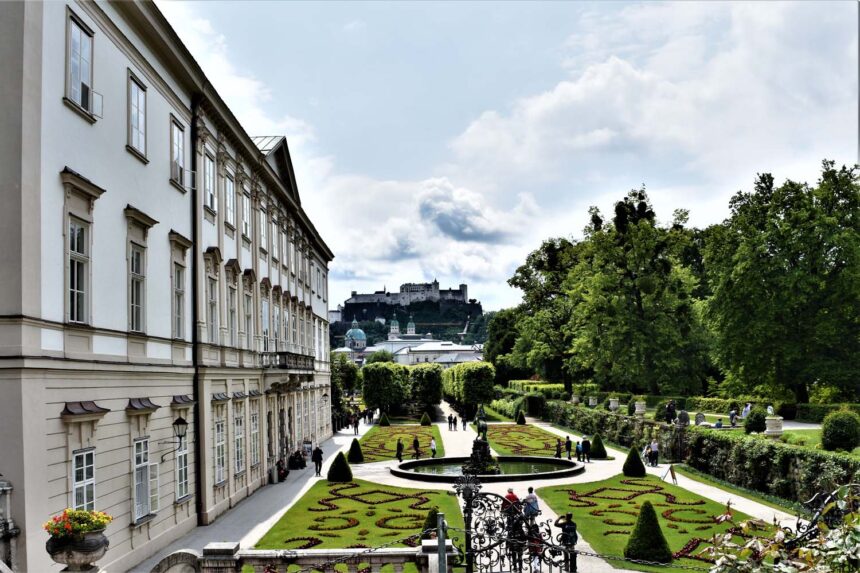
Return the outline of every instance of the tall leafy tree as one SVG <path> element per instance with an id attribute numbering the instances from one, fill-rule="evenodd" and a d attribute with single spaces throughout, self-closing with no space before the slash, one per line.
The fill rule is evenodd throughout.
<path id="1" fill-rule="evenodd" d="M 357 389 L 358 383 L 358 366 L 342 353 L 331 352 L 331 376 L 333 385 L 337 384 L 343 391 L 351 393 Z"/>
<path id="2" fill-rule="evenodd" d="M 703 383 L 706 358 L 703 330 L 696 314 L 693 295 L 697 282 L 692 272 L 680 262 L 680 256 L 690 237 L 684 229 L 686 213 L 679 210 L 671 227 L 663 228 L 656 224 L 656 217 L 645 190 L 634 190 L 616 204 L 611 221 L 605 221 L 597 209 L 591 209 L 591 223 L 586 229 L 586 251 L 569 274 L 565 284 L 572 309 L 571 318 L 564 330 L 572 340 L 570 364 L 591 370 L 595 381 L 607 388 L 655 393 L 699 391 Z"/>
<path id="3" fill-rule="evenodd" d="M 714 292 L 706 312 L 716 336 L 716 354 L 722 367 L 747 386 L 754 385 L 791 389 L 798 401 L 807 401 L 810 388 L 815 384 L 838 388 L 846 399 L 857 399 L 860 374 L 860 190 L 857 167 L 836 168 L 833 161 L 825 161 L 816 187 L 790 180 L 777 187 L 771 174 L 759 174 L 752 193 L 738 192 L 730 202 L 731 216 L 716 230 L 705 248 L 705 262 Z"/>
<path id="4" fill-rule="evenodd" d="M 526 368 L 519 368 L 511 364 L 510 355 L 514 348 L 519 332 L 517 324 L 520 317 L 519 308 L 508 308 L 493 313 L 487 325 L 487 338 L 484 348 L 484 359 L 492 363 L 496 368 L 496 384 L 505 384 L 510 380 L 529 377 L 533 371 Z"/>

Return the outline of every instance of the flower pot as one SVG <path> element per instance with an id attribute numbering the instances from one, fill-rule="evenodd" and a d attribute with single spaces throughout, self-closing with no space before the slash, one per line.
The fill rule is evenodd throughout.
<path id="1" fill-rule="evenodd" d="M 619 409 L 619 399 L 617 398 L 610 398 L 609 403 L 609 409 L 613 412 L 614 412 Z"/>
<path id="2" fill-rule="evenodd" d="M 104 530 L 98 530 L 83 533 L 79 536 L 61 537 L 50 537 L 46 544 L 46 550 L 55 562 L 67 565 L 65 571 L 88 571 L 94 568 L 94 563 L 105 555 L 109 545 L 109 540 L 104 534 Z"/>
<path id="3" fill-rule="evenodd" d="M 591 407 L 593 407 L 597 406 L 597 397 L 591 396 L 593 397 L 589 397 L 588 401 L 588 405 Z"/>
<path id="4" fill-rule="evenodd" d="M 647 405 L 645 401 L 635 401 L 635 415 L 639 417 L 644 417 L 646 413 L 646 409 Z"/>
<path id="5" fill-rule="evenodd" d="M 771 438 L 778 439 L 783 433 L 783 418 L 779 416 L 766 416 L 766 429 L 764 433 L 767 436 Z"/>
<path id="6" fill-rule="evenodd" d="M 572 403 L 575 405 L 579 404 L 581 400 L 579 395 L 573 395 L 572 398 Z"/>

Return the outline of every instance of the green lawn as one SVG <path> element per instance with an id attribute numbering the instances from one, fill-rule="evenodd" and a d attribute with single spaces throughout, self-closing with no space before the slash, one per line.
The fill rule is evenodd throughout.
<path id="1" fill-rule="evenodd" d="M 398 540 L 420 532 L 428 512 L 434 506 L 444 513 L 449 526 L 463 529 L 464 525 L 457 498 L 452 491 L 407 489 L 380 485 L 360 479 L 348 484 L 332 483 L 324 480 L 316 483 L 263 537 L 256 545 L 257 549 L 341 548 L 372 547 Z M 416 540 L 395 545 L 398 546 L 417 546 Z"/>
<path id="2" fill-rule="evenodd" d="M 558 514 L 573 513 L 579 532 L 597 552 L 609 555 L 622 555 L 642 503 L 647 500 L 654 505 L 662 531 L 675 557 L 674 563 L 698 567 L 707 570 L 710 564 L 694 557 L 708 545 L 708 539 L 733 527 L 731 523 L 718 523 L 714 520 L 725 512 L 725 507 L 681 488 L 662 481 L 654 475 L 641 478 L 629 478 L 619 475 L 607 480 L 589 483 L 562 485 L 542 488 L 536 493 Z M 664 568 L 643 566 L 615 561 L 614 566 L 646 571 L 665 571 Z M 750 517 L 733 510 L 733 519 L 737 524 Z M 772 527 L 768 529 L 759 535 L 770 535 Z M 734 541 L 743 541 L 737 535 Z"/>
<path id="3" fill-rule="evenodd" d="M 488 439 L 493 449 L 500 455 L 527 455 L 551 457 L 555 455 L 555 447 L 558 436 L 534 426 L 530 425 L 504 424 L 489 424 L 488 429 Z"/>
<path id="4" fill-rule="evenodd" d="M 398 437 L 402 440 L 404 447 L 404 459 L 410 459 L 413 454 L 412 444 L 414 437 L 418 437 L 422 457 L 430 457 L 430 437 L 435 437 L 437 448 L 437 458 L 445 455 L 444 446 L 437 426 L 421 426 L 417 424 L 398 424 L 390 426 L 373 426 L 360 440 L 365 463 L 396 459 L 396 445 Z"/>
<path id="5" fill-rule="evenodd" d="M 781 439 L 783 442 L 794 445 L 808 447 L 817 449 L 821 449 L 821 429 L 810 429 L 808 430 L 785 430 Z M 855 456 L 860 457 L 860 447 L 853 450 L 850 454 Z"/>
<path id="6" fill-rule="evenodd" d="M 486 421 L 491 422 L 514 422 L 515 420 L 485 405 L 484 408 Z"/>

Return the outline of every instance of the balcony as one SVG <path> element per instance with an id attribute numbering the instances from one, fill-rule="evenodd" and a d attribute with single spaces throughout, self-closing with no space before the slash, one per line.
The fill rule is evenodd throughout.
<path id="1" fill-rule="evenodd" d="M 279 352 L 265 352 L 261 353 L 262 365 L 263 368 L 275 368 L 279 369 L 304 371 L 310 373 L 314 371 L 314 357 L 312 356 L 294 353 L 292 352 L 283 351 Z"/>

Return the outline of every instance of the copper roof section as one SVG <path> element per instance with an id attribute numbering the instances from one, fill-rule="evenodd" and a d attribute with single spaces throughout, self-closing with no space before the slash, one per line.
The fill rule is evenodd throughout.
<path id="1" fill-rule="evenodd" d="M 238 392 L 233 392 L 233 396 L 232 394 L 233 399 L 242 399 L 246 397 L 247 395 L 244 391 L 240 391 Z"/>
<path id="2" fill-rule="evenodd" d="M 150 413 L 160 408 L 157 404 L 153 403 L 150 398 L 146 397 L 141 398 L 133 398 L 129 399 L 129 402 L 125 409 L 128 414 L 139 414 Z"/>
<path id="3" fill-rule="evenodd" d="M 74 402 L 66 402 L 63 410 L 60 415 L 65 419 L 81 417 L 85 417 L 102 416 L 111 410 L 109 409 L 98 406 L 94 401 L 78 401 Z"/>
<path id="4" fill-rule="evenodd" d="M 182 407 L 191 406 L 196 403 L 190 396 L 186 395 L 174 395 L 170 405 L 174 407 Z"/>
<path id="5" fill-rule="evenodd" d="M 225 401 L 230 400 L 230 399 L 229 395 L 225 392 L 220 392 L 218 393 L 213 393 L 211 399 L 213 401 Z"/>
<path id="6" fill-rule="evenodd" d="M 248 394 L 249 397 L 258 397 L 262 395 L 262 393 L 257 389 L 252 389 L 254 390 L 250 390 Z"/>

